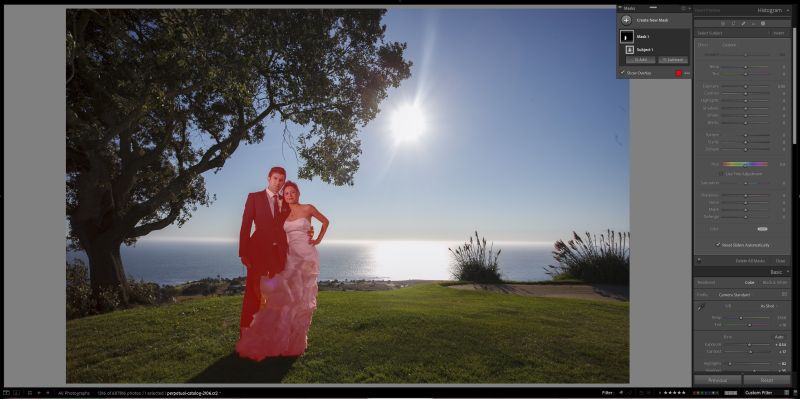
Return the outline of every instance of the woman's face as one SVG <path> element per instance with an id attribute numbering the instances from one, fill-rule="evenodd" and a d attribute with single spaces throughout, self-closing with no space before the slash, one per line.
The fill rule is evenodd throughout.
<path id="1" fill-rule="evenodd" d="M 298 203 L 299 199 L 299 193 L 295 188 L 290 186 L 291 187 L 288 187 L 284 188 L 284 198 L 286 202 L 290 204 L 294 204 Z"/>

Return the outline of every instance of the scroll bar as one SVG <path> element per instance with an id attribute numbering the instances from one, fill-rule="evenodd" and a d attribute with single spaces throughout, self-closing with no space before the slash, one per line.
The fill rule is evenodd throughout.
<path id="1" fill-rule="evenodd" d="M 792 65 L 792 125 L 793 141 L 793 145 L 797 145 L 797 130 L 796 126 L 797 122 L 797 105 L 796 98 L 797 76 L 796 72 L 797 66 L 796 58 L 797 52 L 796 48 L 797 40 L 797 28 L 793 28 L 792 37 L 792 58 L 793 56 Z"/>

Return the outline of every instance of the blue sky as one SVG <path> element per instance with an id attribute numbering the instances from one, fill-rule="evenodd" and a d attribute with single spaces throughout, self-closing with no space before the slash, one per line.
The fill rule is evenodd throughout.
<path id="1" fill-rule="evenodd" d="M 629 230 L 628 82 L 615 79 L 615 11 L 611 9 L 593 10 L 509 9 L 390 9 L 384 19 L 387 40 L 408 43 L 406 57 L 413 62 L 412 77 L 390 91 L 378 117 L 361 130 L 362 145 L 361 166 L 351 186 L 337 187 L 320 182 L 299 180 L 302 202 L 314 205 L 332 221 L 326 239 L 466 240 L 477 230 L 490 241 L 552 241 L 566 237 L 572 230 L 602 233 L 607 228 Z M 286 167 L 290 180 L 296 180 L 298 164 L 291 149 L 282 144 L 283 125 L 268 125 L 265 140 L 258 145 L 240 146 L 218 174 L 206 173 L 207 192 L 218 195 L 211 207 L 198 209 L 181 229 L 174 226 L 151 233 L 147 238 L 204 238 L 237 239 L 246 193 L 265 188 L 267 170 L 275 164 Z M 428 132 L 415 142 L 397 144 L 389 128 L 393 110 L 416 100 L 427 118 Z M 290 127 L 296 137 L 304 128 Z"/>

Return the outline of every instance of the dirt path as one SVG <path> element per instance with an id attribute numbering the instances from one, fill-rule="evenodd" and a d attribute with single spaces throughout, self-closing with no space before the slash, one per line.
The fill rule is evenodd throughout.
<path id="1" fill-rule="evenodd" d="M 469 290 L 480 290 L 520 295 L 546 297 L 560 297 L 586 299 L 628 301 L 629 297 L 629 287 L 597 284 L 589 285 L 556 285 L 534 284 L 466 284 L 462 285 L 453 285 L 449 288 Z"/>

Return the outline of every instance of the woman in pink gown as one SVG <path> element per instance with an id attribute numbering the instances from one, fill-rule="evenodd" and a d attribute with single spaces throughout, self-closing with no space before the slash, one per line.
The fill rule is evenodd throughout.
<path id="1" fill-rule="evenodd" d="M 316 308 L 317 280 L 319 273 L 319 255 L 315 246 L 320 243 L 329 225 L 329 220 L 312 205 L 299 203 L 299 188 L 294 182 L 287 182 L 283 187 L 284 199 L 291 211 L 284 225 L 288 242 L 288 254 L 285 269 L 272 278 L 262 277 L 261 284 L 261 303 L 259 311 L 255 314 L 250 327 L 244 330 L 236 348 L 240 356 L 260 361 L 267 357 L 303 355 L 307 347 L 307 334 L 313 314 Z M 323 223 L 319 236 L 313 240 L 309 238 L 309 229 L 311 225 L 311 216 Z"/>

